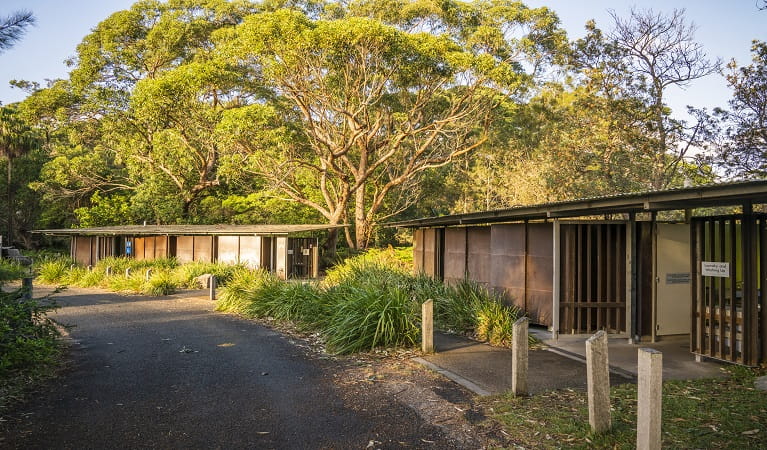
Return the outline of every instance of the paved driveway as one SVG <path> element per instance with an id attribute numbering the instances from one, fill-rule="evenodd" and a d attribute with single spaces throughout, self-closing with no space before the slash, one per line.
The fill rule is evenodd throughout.
<path id="1" fill-rule="evenodd" d="M 3 434 L 0 447 L 43 448 L 325 448 L 366 448 L 372 440 L 375 448 L 443 448 L 453 446 L 437 429 L 424 423 L 412 410 L 382 396 L 367 406 L 348 401 L 333 381 L 335 363 L 311 357 L 280 334 L 248 321 L 211 311 L 213 304 L 206 299 L 180 296 L 162 297 L 125 296 L 91 290 L 71 289 L 57 296 L 62 307 L 55 315 L 59 322 L 72 325 L 71 366 L 55 381 L 26 404 L 14 410 L 0 427 Z"/>

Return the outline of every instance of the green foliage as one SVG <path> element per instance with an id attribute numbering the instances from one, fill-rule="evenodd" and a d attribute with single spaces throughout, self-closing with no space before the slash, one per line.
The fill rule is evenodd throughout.
<path id="1" fill-rule="evenodd" d="M 172 273 L 165 271 L 160 271 L 156 273 L 153 273 L 151 277 L 142 287 L 142 292 L 147 295 L 158 296 L 162 296 L 171 294 L 175 292 L 178 286 Z"/>
<path id="2" fill-rule="evenodd" d="M 69 270 L 75 265 L 75 261 L 71 258 L 67 257 L 46 257 L 39 260 L 35 261 L 34 267 L 37 274 L 37 279 L 42 282 L 48 284 L 56 284 L 61 283 L 67 278 Z"/>
<path id="3" fill-rule="evenodd" d="M 29 275 L 29 270 L 28 266 L 24 266 L 14 261 L 2 258 L 0 258 L 0 285 L 7 281 L 20 279 Z"/>
<path id="4" fill-rule="evenodd" d="M 328 271 L 328 276 L 319 284 L 282 281 L 270 274 L 250 271 L 242 268 L 235 272 L 229 284 L 224 288 L 217 305 L 218 310 L 233 312 L 247 316 L 291 322 L 303 329 L 317 330 L 324 336 L 329 352 L 347 353 L 371 350 L 378 347 L 413 346 L 418 342 L 420 330 L 420 304 L 429 299 L 434 299 L 437 325 L 444 329 L 473 335 L 496 345 L 504 345 L 510 342 L 512 325 L 519 315 L 518 309 L 501 303 L 501 299 L 478 284 L 467 282 L 451 287 L 427 277 L 411 275 L 411 263 L 403 260 L 402 250 L 390 248 L 382 250 L 371 250 L 350 258 Z"/>
<path id="5" fill-rule="evenodd" d="M 59 354 L 58 331 L 53 322 L 46 314 L 57 307 L 49 298 L 24 300 L 22 289 L 9 292 L 0 292 L 0 410 L 7 406 L 8 400 L 17 396 L 19 391 L 28 384 L 30 380 L 35 380 L 50 374 Z"/>
<path id="6" fill-rule="evenodd" d="M 731 374 L 723 378 L 663 382 L 662 448 L 764 448 L 763 431 L 767 425 L 767 393 L 753 389 L 755 376 L 764 374 L 764 370 L 732 366 L 725 369 Z M 577 390 L 562 390 L 542 393 L 530 397 L 506 395 L 489 398 L 486 404 L 517 445 L 531 448 L 560 449 L 565 442 L 567 448 L 590 449 L 632 449 L 636 447 L 637 387 L 634 383 L 611 387 L 612 430 L 594 435 L 589 426 L 586 392 Z M 547 439 L 541 439 L 542 429 L 546 429 Z"/>
<path id="7" fill-rule="evenodd" d="M 213 274 L 216 278 L 218 285 L 223 286 L 227 284 L 232 278 L 234 274 L 238 272 L 241 267 L 236 265 L 217 262 L 216 263 L 196 261 L 180 265 L 175 272 L 175 276 L 179 284 L 188 287 L 199 287 L 195 282 L 195 278 L 205 274 Z"/>
<path id="8" fill-rule="evenodd" d="M 332 314 L 323 332 L 327 339 L 327 346 L 330 351 L 337 353 L 350 353 L 371 350 L 377 347 L 412 346 L 417 343 L 420 332 L 420 319 L 417 313 L 419 304 L 414 302 L 408 290 L 393 286 L 383 289 L 376 289 L 372 284 L 368 284 L 366 289 L 353 286 L 345 286 L 340 289 L 331 289 L 326 293 L 335 300 Z"/>

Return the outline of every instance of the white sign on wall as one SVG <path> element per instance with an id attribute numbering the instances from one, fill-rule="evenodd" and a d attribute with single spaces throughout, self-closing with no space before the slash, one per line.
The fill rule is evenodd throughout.
<path id="1" fill-rule="evenodd" d="M 721 277 L 730 278 L 730 263 L 724 262 L 715 262 L 701 261 L 701 276 Z"/>

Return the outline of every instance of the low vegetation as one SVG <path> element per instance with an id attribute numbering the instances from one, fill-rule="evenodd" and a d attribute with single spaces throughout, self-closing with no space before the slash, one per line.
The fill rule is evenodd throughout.
<path id="1" fill-rule="evenodd" d="M 60 347 L 57 340 L 59 333 L 52 320 L 46 314 L 56 307 L 50 298 L 32 299 L 23 288 L 9 289 L 6 283 L 27 275 L 28 268 L 3 260 L 0 264 L 0 412 L 20 397 L 29 386 L 51 375 L 55 370 L 60 352 Z"/>
<path id="2" fill-rule="evenodd" d="M 47 257 L 40 260 L 35 266 L 38 281 L 48 284 L 68 285 L 82 287 L 98 287 L 119 292 L 141 293 L 149 295 L 168 295 L 182 288 L 202 287 L 195 279 L 204 274 L 214 274 L 219 284 L 224 285 L 234 276 L 235 272 L 245 269 L 239 266 L 221 263 L 194 262 L 180 265 L 176 259 L 137 260 L 123 257 L 110 257 L 102 259 L 90 269 L 76 263 L 70 257 Z"/>
<path id="3" fill-rule="evenodd" d="M 420 304 L 427 299 L 434 299 L 436 327 L 445 330 L 469 335 L 501 346 L 511 341 L 511 325 L 520 315 L 519 310 L 503 303 L 501 299 L 482 286 L 468 281 L 452 287 L 424 276 L 412 276 L 412 262 L 400 258 L 402 251 L 390 248 L 385 250 L 373 250 L 349 259 L 329 270 L 325 279 L 320 283 L 283 282 L 267 272 L 238 271 L 221 293 L 217 308 L 250 317 L 269 318 L 280 321 L 288 321 L 302 329 L 320 332 L 325 337 L 328 350 L 335 353 L 348 353 L 371 350 L 377 347 L 415 346 L 420 338 Z"/>
<path id="4" fill-rule="evenodd" d="M 765 369 L 755 370 L 737 366 L 726 367 L 728 376 L 724 378 L 665 382 L 663 388 L 662 436 L 664 448 L 764 448 L 767 432 L 767 393 L 754 389 L 755 376 L 765 374 Z M 529 397 L 515 397 L 511 394 L 492 398 L 482 401 L 494 417 L 503 424 L 519 446 L 533 448 L 634 449 L 636 442 L 636 409 L 637 385 L 626 384 L 612 387 L 611 400 L 613 429 L 603 434 L 593 434 L 589 428 L 586 392 L 571 390 L 554 391 Z"/>

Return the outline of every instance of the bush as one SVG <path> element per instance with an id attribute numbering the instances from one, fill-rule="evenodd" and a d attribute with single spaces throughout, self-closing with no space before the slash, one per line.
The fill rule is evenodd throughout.
<path id="1" fill-rule="evenodd" d="M 417 343 L 420 330 L 417 303 L 412 300 L 410 293 L 406 290 L 393 286 L 388 289 L 368 289 L 351 286 L 344 287 L 326 292 L 328 296 L 338 297 L 324 334 L 327 338 L 328 349 L 332 352 L 341 354 L 369 350 L 379 347 L 411 346 Z"/>
<path id="2" fill-rule="evenodd" d="M 177 284 L 173 275 L 166 271 L 161 271 L 152 274 L 149 280 L 142 283 L 141 290 L 145 295 L 160 296 L 168 295 L 175 292 L 177 288 Z"/>
<path id="3" fill-rule="evenodd" d="M 175 272 L 178 284 L 187 287 L 192 288 L 196 287 L 194 279 L 204 274 L 211 274 L 215 275 L 218 286 L 224 286 L 229 282 L 237 271 L 245 266 L 217 262 L 217 263 L 196 261 L 178 266 Z"/>
<path id="4" fill-rule="evenodd" d="M 0 282 L 20 279 L 29 275 L 29 270 L 28 266 L 24 266 L 14 261 L 3 258 L 0 258 Z"/>
<path id="5" fill-rule="evenodd" d="M 70 269 L 76 263 L 71 258 L 65 257 L 46 257 L 35 264 L 35 268 L 38 280 L 44 283 L 53 284 L 64 282 Z"/>
<path id="6" fill-rule="evenodd" d="M 52 320 L 45 315 L 56 306 L 50 299 L 23 299 L 23 291 L 19 289 L 11 292 L 0 291 L 0 411 L 7 406 L 9 399 L 18 398 L 19 394 L 33 381 L 49 376 L 60 352 L 58 341 L 58 332 Z"/>

